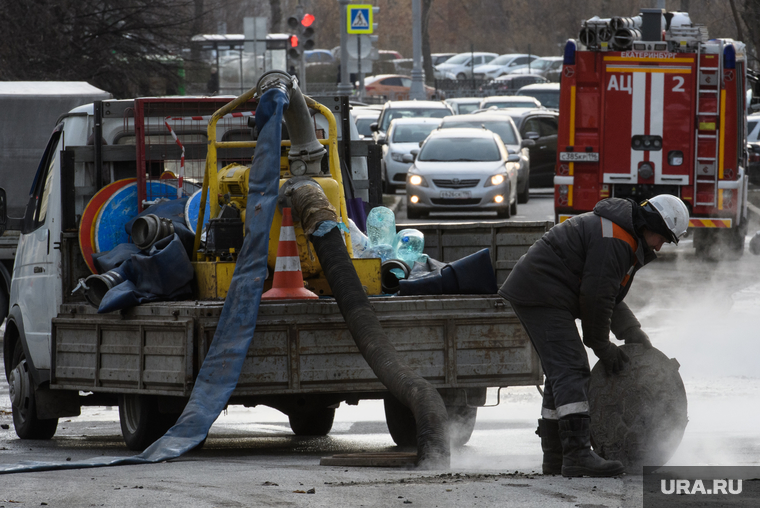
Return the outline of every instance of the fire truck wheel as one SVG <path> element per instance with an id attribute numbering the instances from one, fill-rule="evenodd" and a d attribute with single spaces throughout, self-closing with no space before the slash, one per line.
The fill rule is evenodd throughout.
<path id="1" fill-rule="evenodd" d="M 162 414 L 159 410 L 157 397 L 148 395 L 122 394 L 119 398 L 119 415 L 123 439 L 130 450 L 137 451 L 142 451 L 154 442 L 176 423 L 179 414 Z"/>
<path id="2" fill-rule="evenodd" d="M 296 436 L 326 436 L 330 431 L 333 425 L 335 412 L 335 408 L 322 408 L 306 413 L 296 413 L 288 415 L 291 429 Z"/>
<path id="3" fill-rule="evenodd" d="M 22 439 L 33 439 L 46 440 L 52 438 L 56 431 L 59 418 L 49 419 L 41 419 L 37 417 L 36 405 L 33 381 L 21 342 L 19 340 L 15 345 L 12 362 L 12 370 L 9 377 L 10 393 L 12 408 L 13 423 L 18 437 Z"/>
<path id="4" fill-rule="evenodd" d="M 384 405 L 387 425 L 393 441 L 400 447 L 417 447 L 417 435 L 416 423 L 412 411 L 391 395 L 387 395 L 384 401 Z M 464 446 L 469 440 L 474 430 L 477 414 L 477 407 L 446 405 L 450 426 L 449 430 L 450 434 L 451 444 L 456 447 Z"/>

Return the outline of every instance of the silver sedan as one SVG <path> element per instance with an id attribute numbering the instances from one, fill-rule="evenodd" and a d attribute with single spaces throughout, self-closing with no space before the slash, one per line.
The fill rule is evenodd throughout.
<path id="1" fill-rule="evenodd" d="M 517 175 L 520 155 L 510 154 L 499 136 L 484 128 L 453 128 L 434 130 L 422 146 L 407 175 L 406 188 L 408 219 L 419 218 L 433 211 L 495 211 L 500 218 L 508 218 L 517 212 Z"/>

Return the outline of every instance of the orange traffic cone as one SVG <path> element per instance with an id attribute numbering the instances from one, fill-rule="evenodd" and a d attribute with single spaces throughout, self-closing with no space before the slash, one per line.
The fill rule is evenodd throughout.
<path id="1" fill-rule="evenodd" d="M 282 208 L 282 220 L 274 275 L 272 288 L 261 296 L 262 300 L 307 299 L 318 299 L 317 295 L 304 288 L 303 279 L 295 233 L 290 208 Z"/>

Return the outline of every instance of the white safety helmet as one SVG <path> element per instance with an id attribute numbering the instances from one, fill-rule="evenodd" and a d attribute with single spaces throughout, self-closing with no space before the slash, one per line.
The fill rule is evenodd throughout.
<path id="1" fill-rule="evenodd" d="M 669 231 L 671 236 L 665 238 L 670 242 L 678 243 L 679 239 L 686 233 L 689 222 L 689 213 L 688 209 L 682 200 L 675 196 L 667 194 L 662 194 L 653 197 L 647 201 L 643 202 L 641 206 L 648 211 L 656 211 L 663 220 Z"/>

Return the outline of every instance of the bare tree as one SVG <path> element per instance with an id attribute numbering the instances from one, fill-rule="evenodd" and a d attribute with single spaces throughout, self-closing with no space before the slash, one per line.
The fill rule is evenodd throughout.
<path id="1" fill-rule="evenodd" d="M 85 80 L 120 97 L 127 97 L 150 92 L 151 84 L 160 78 L 165 84 L 164 93 L 177 93 L 183 63 L 178 54 L 183 47 L 187 47 L 189 27 L 193 24 L 197 5 L 194 0 L 37 0 L 33 2 L 5 2 L 5 13 L 0 18 L 0 80 Z"/>

